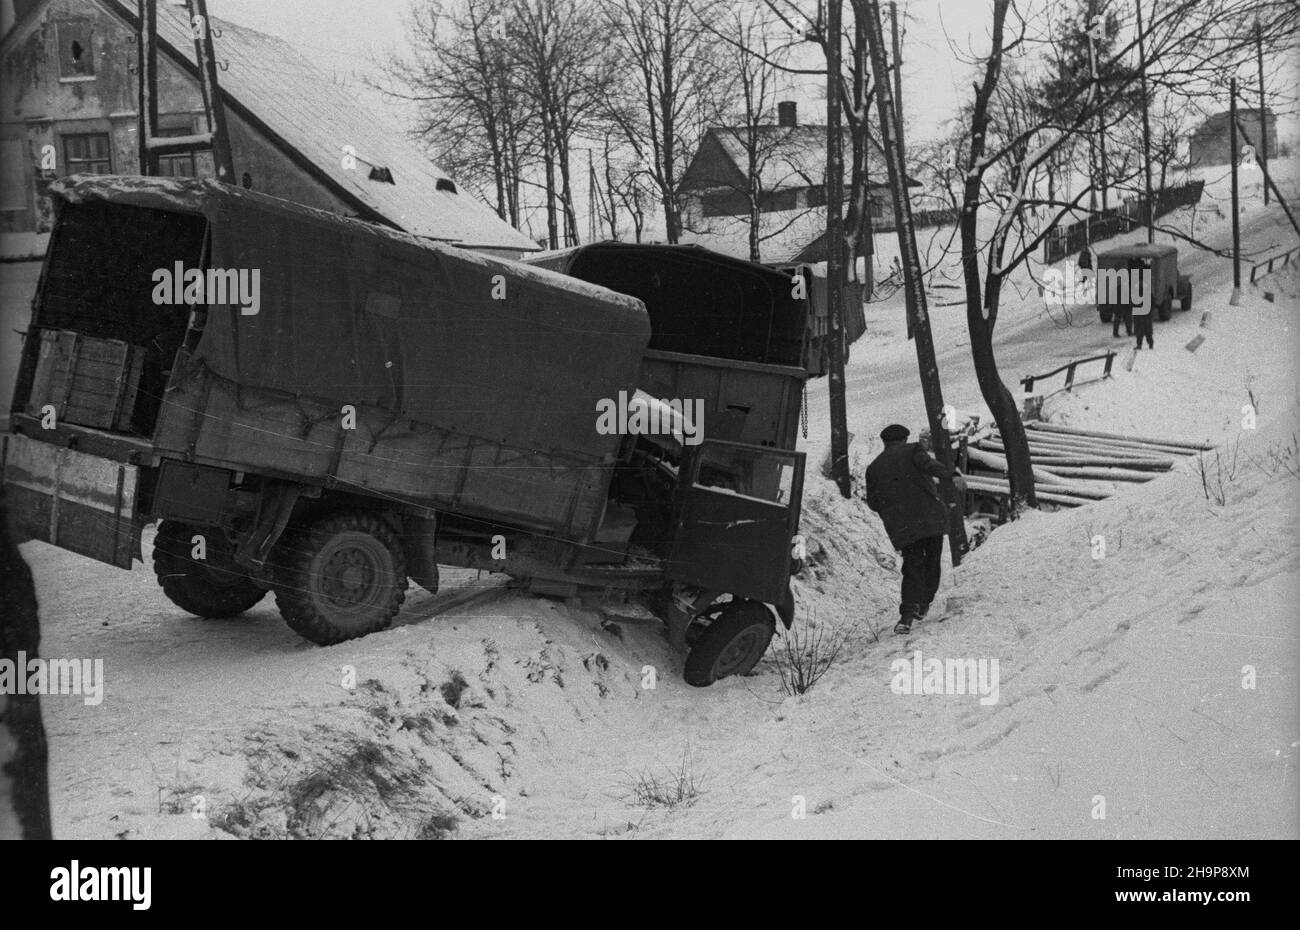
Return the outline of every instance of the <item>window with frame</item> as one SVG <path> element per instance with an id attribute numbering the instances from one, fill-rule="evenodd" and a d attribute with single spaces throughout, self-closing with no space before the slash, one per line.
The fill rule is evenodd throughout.
<path id="1" fill-rule="evenodd" d="M 91 78 L 95 77 L 94 42 L 92 22 L 83 20 L 66 20 L 56 23 L 56 35 L 59 51 L 60 79 Z"/>
<path id="2" fill-rule="evenodd" d="M 112 174 L 110 147 L 110 138 L 108 133 L 65 134 L 63 137 L 65 174 Z"/>
<path id="3" fill-rule="evenodd" d="M 166 177 L 196 177 L 196 161 L 194 152 L 186 152 L 162 155 L 158 159 L 158 175 Z M 176 137 L 187 136 L 193 134 L 193 129 L 192 124 L 158 128 L 156 137 Z"/>

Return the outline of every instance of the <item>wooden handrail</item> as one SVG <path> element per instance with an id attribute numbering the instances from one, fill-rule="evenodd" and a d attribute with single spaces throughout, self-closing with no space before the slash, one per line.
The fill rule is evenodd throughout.
<path id="1" fill-rule="evenodd" d="M 1043 374 L 1026 376 L 1020 380 L 1026 393 L 1032 393 L 1034 383 L 1051 377 L 1064 371 L 1066 375 L 1065 390 L 1069 390 L 1073 387 L 1075 370 L 1080 365 L 1101 360 L 1105 361 L 1104 371 L 1102 377 L 1109 377 L 1116 353 L 1112 350 L 1104 354 L 1083 359 L 1073 360 L 1052 371 Z"/>
<path id="2" fill-rule="evenodd" d="M 1281 253 L 1271 256 L 1267 259 L 1258 263 L 1253 264 L 1250 271 L 1249 279 L 1253 285 L 1256 281 L 1257 274 L 1261 268 L 1268 267 L 1264 275 L 1271 274 L 1274 270 L 1274 265 L 1276 261 L 1280 259 L 1282 263 L 1281 267 L 1286 267 L 1289 263 L 1290 257 L 1300 251 L 1300 246 L 1293 246 L 1293 247 Z"/>

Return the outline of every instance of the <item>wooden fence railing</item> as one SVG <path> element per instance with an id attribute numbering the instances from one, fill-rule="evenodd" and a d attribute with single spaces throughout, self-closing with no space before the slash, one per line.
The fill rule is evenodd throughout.
<path id="1" fill-rule="evenodd" d="M 1104 361 L 1104 369 L 1101 378 L 1109 377 L 1116 354 L 1113 350 L 1104 354 L 1071 361 L 1052 371 L 1043 374 L 1026 376 L 1020 380 L 1026 393 L 1032 393 L 1034 384 L 1039 381 L 1045 380 L 1063 372 L 1067 373 L 1063 390 L 1071 390 L 1074 384 L 1075 372 L 1078 366 L 1097 361 Z"/>
<path id="2" fill-rule="evenodd" d="M 1272 256 L 1261 262 L 1253 264 L 1250 270 L 1249 279 L 1253 285 L 1256 281 L 1257 275 L 1262 276 L 1272 273 L 1275 269 L 1275 262 L 1278 268 L 1285 267 L 1289 264 L 1291 257 L 1300 252 L 1300 246 L 1296 246 L 1282 253 Z"/>
<path id="3" fill-rule="evenodd" d="M 1052 230 L 1044 241 L 1044 262 L 1052 264 L 1081 251 L 1084 247 L 1145 225 L 1145 198 L 1131 198 L 1119 207 Z M 1154 193 L 1154 207 L 1151 222 L 1175 209 L 1199 202 L 1205 182 L 1198 180 L 1188 184 L 1163 189 Z"/>

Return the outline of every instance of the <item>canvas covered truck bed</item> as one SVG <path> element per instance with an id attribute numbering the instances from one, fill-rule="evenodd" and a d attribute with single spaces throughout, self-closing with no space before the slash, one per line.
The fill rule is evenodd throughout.
<path id="1" fill-rule="evenodd" d="M 707 434 L 718 439 L 784 449 L 795 449 L 799 424 L 801 391 L 808 373 L 803 364 L 808 302 L 794 298 L 790 274 L 694 246 L 602 242 L 527 258 L 529 264 L 548 269 L 637 298 L 647 308 L 653 332 L 642 360 L 638 387 L 657 397 L 703 399 Z"/>
<path id="2" fill-rule="evenodd" d="M 208 481 L 207 467 L 352 490 L 573 541 L 589 539 L 600 522 L 621 437 L 596 431 L 597 401 L 636 389 L 635 378 L 651 329 L 641 301 L 563 276 L 467 252 L 206 180 L 74 176 L 52 186 L 59 213 L 38 292 L 14 401 L 13 440 L 84 448 L 96 440 L 99 453 L 139 466 L 184 465 L 187 480 Z M 137 359 L 130 415 L 102 416 L 94 426 L 62 417 L 52 430 L 40 418 L 57 400 L 38 376 L 41 345 L 79 337 L 92 340 L 103 357 Z M 258 284 L 256 310 L 239 298 L 159 304 L 158 273 L 191 268 L 235 272 Z M 147 499 L 154 491 L 146 474 L 137 495 Z M 117 341 L 131 348 L 114 354 L 100 344 Z"/>

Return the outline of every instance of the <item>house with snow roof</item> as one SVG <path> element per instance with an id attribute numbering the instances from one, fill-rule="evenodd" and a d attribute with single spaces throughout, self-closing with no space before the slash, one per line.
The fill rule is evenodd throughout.
<path id="1" fill-rule="evenodd" d="M 750 221 L 752 208 L 757 207 L 759 218 L 759 260 L 771 263 L 822 261 L 825 257 L 822 239 L 825 229 L 827 134 L 826 125 L 799 124 L 796 103 L 785 100 L 777 105 L 777 123 L 748 127 L 709 127 L 682 178 L 684 242 L 695 243 L 739 258 L 751 258 Z M 876 230 L 892 223 L 892 202 L 883 152 L 873 138 L 868 156 L 870 210 Z M 843 139 L 846 164 L 851 158 L 851 138 L 846 128 Z"/>
<path id="2" fill-rule="evenodd" d="M 365 107 L 283 39 L 211 17 L 221 93 L 227 117 L 236 177 L 243 186 L 295 202 L 392 227 L 420 237 L 513 259 L 539 247 L 451 179 L 381 114 Z M 79 173 L 138 174 L 136 3 L 129 0 L 0 0 L 3 34 L 0 44 L 3 90 L 0 105 L 0 233 L 6 259 L 39 258 L 52 222 L 48 185 L 58 177 Z M 163 135 L 186 136 L 206 128 L 194 43 L 184 7 L 160 0 L 157 10 L 159 126 Z M 210 152 L 164 155 L 160 173 L 181 176 L 213 176 Z"/>

